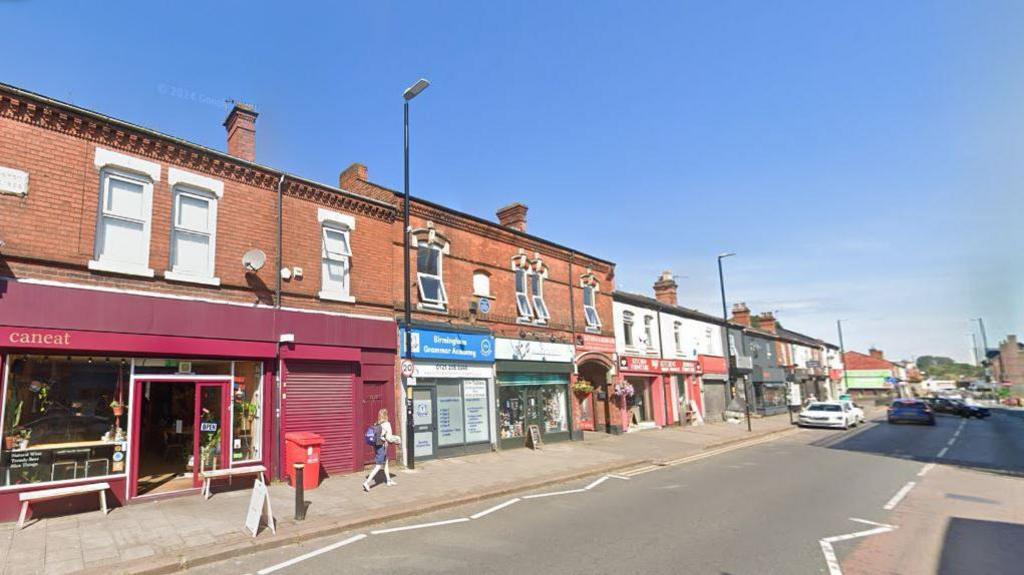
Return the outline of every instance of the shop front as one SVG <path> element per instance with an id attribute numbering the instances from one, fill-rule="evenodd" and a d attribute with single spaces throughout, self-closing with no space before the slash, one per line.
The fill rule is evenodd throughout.
<path id="1" fill-rule="evenodd" d="M 700 385 L 703 402 L 701 406 L 703 410 L 702 414 L 706 423 L 722 422 L 729 400 L 727 385 L 728 381 L 728 372 L 725 358 L 718 356 L 699 355 L 698 359 L 701 369 Z"/>
<path id="2" fill-rule="evenodd" d="M 548 443 L 571 439 L 573 420 L 570 409 L 570 382 L 574 369 L 575 350 L 572 345 L 559 343 L 515 339 L 497 338 L 495 342 L 496 372 L 498 393 L 497 404 L 500 447 L 506 449 L 526 446 L 530 428 L 536 426 L 544 442 Z"/>
<path id="3" fill-rule="evenodd" d="M 763 367 L 754 369 L 751 374 L 751 382 L 753 390 L 753 410 L 762 415 L 773 415 L 786 412 L 788 408 L 788 389 L 786 381 L 786 374 L 782 368 Z"/>
<path id="4" fill-rule="evenodd" d="M 174 494 L 199 493 L 201 472 L 258 463 L 278 472 L 274 414 L 276 374 L 283 355 L 309 356 L 311 347 L 324 347 L 336 354 L 344 348 L 295 343 L 282 347 L 275 328 L 285 327 L 297 341 L 321 340 L 328 323 L 342 318 L 94 290 L 4 280 L 0 289 L 0 367 L 3 376 L 2 433 L 4 437 L 0 452 L 0 520 L 17 517 L 19 492 L 103 481 L 111 485 L 111 494 L 118 504 Z M 394 335 L 385 322 L 366 321 L 366 337 L 375 338 L 393 367 Z M 33 505 L 32 513 L 43 514 L 96 505 L 93 497 Z M 343 352 L 362 374 L 374 378 L 375 366 L 360 359 L 360 349 Z M 355 446 L 355 433 L 347 441 Z"/>
<path id="5" fill-rule="evenodd" d="M 491 451 L 494 444 L 494 413 L 492 408 L 494 393 L 494 338 L 487 332 L 471 333 L 412 328 L 412 377 L 406 378 L 406 389 L 412 401 L 415 456 L 417 461 Z"/>
<path id="6" fill-rule="evenodd" d="M 614 380 L 616 373 L 616 362 L 615 341 L 613 337 L 588 334 L 578 334 L 576 341 L 576 372 L 573 378 L 573 388 L 572 399 L 574 415 L 574 428 L 580 431 L 600 431 L 617 434 L 623 432 L 622 419 L 618 408 L 614 401 Z"/>
<path id="7" fill-rule="evenodd" d="M 627 412 L 627 424 L 636 428 L 660 427 L 680 422 L 680 414 L 685 415 L 686 411 L 679 411 L 690 404 L 687 397 L 688 388 L 693 393 L 692 387 L 695 387 L 699 398 L 699 379 L 700 367 L 699 363 L 692 361 L 624 356 L 619 357 L 619 370 L 627 389 L 623 397 Z"/>

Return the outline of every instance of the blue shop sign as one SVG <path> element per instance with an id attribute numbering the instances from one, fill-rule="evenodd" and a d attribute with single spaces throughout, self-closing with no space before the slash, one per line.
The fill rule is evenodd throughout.
<path id="1" fill-rule="evenodd" d="M 439 331 L 413 328 L 411 334 L 412 358 L 423 359 L 449 360 L 494 363 L 494 337 L 490 335 Z M 405 349 L 404 332 L 401 343 L 403 353 Z"/>

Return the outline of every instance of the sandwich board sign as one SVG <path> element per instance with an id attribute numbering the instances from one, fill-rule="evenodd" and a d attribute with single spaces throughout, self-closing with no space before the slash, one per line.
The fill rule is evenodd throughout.
<path id="1" fill-rule="evenodd" d="M 253 537 L 257 536 L 260 524 L 265 511 L 268 526 L 275 535 L 276 533 L 276 528 L 271 506 L 268 490 L 261 478 L 257 478 L 254 483 L 253 489 L 248 508 L 245 523 L 245 529 L 251 532 Z"/>

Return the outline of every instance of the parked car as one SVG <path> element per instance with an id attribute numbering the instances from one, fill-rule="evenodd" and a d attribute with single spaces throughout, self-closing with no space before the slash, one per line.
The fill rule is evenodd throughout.
<path id="1" fill-rule="evenodd" d="M 859 423 L 858 415 L 853 410 L 852 402 L 829 401 L 825 402 L 813 402 L 801 411 L 798 417 L 798 425 L 802 427 L 826 427 L 847 429 Z"/>
<path id="2" fill-rule="evenodd" d="M 979 419 L 987 418 L 991 415 L 991 411 L 985 407 L 968 403 L 962 400 L 948 400 L 961 406 L 961 409 L 967 411 L 967 417 L 975 417 Z"/>
<path id="3" fill-rule="evenodd" d="M 862 408 L 851 400 L 838 400 L 842 403 L 850 404 L 849 405 L 852 411 L 857 417 L 856 421 L 858 425 L 866 422 L 865 414 Z"/>
<path id="4" fill-rule="evenodd" d="M 903 422 L 924 423 L 930 425 L 935 425 L 935 417 L 933 408 L 926 402 L 919 399 L 897 399 L 892 402 L 888 409 L 887 416 L 888 423 L 893 424 Z"/>

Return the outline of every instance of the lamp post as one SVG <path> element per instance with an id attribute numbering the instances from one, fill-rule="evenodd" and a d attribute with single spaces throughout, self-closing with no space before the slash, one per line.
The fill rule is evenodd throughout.
<path id="1" fill-rule="evenodd" d="M 844 394 L 849 393 L 848 380 L 848 371 L 845 362 L 845 351 L 841 320 L 837 320 L 837 327 L 840 346 L 841 359 L 843 370 L 843 389 Z"/>
<path id="2" fill-rule="evenodd" d="M 427 88 L 431 84 L 425 79 L 421 79 L 403 92 L 404 104 L 404 174 L 403 219 L 404 290 L 404 359 L 411 359 L 411 267 L 409 237 L 411 230 L 410 222 L 409 167 L 409 145 L 410 141 L 409 126 L 409 102 Z M 410 386 L 406 385 L 406 443 L 405 447 L 407 469 L 415 469 L 415 459 L 413 414 L 413 403 Z"/>
<path id="3" fill-rule="evenodd" d="M 718 271 L 719 275 L 722 306 L 723 326 L 723 351 L 726 359 L 727 377 L 727 389 L 729 392 L 730 399 L 732 399 L 732 394 L 731 390 L 732 382 L 731 355 L 731 351 L 729 343 L 729 327 L 728 314 L 724 283 L 724 277 L 722 259 L 736 255 L 732 252 L 718 254 L 717 259 Z M 745 382 L 744 387 L 745 413 L 748 432 L 752 431 L 750 415 L 749 395 L 746 383 Z"/>

